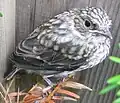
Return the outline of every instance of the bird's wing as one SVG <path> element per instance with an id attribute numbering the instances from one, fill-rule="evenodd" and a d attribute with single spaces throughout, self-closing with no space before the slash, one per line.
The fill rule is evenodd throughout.
<path id="1" fill-rule="evenodd" d="M 71 26 L 74 26 L 74 23 L 71 17 L 68 16 L 71 15 L 69 12 L 65 12 L 64 14 L 60 14 L 56 16 L 55 17 L 34 30 L 27 38 L 20 42 L 15 52 L 14 53 L 14 60 L 15 58 L 17 63 L 19 63 L 19 61 L 23 62 L 24 63 L 22 64 L 27 63 L 30 65 L 39 67 L 41 67 L 37 69 L 41 69 L 52 70 L 65 71 L 69 71 L 77 68 L 84 63 L 85 63 L 86 59 L 87 58 L 79 58 L 77 53 L 80 49 L 80 44 L 79 38 L 75 37 L 73 34 L 71 29 L 74 28 Z M 82 57 L 82 54 L 81 55 Z M 17 58 L 19 59 L 16 59 Z"/>

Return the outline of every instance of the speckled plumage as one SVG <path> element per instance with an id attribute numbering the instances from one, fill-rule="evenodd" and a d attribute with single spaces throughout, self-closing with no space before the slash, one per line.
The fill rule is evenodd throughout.
<path id="1" fill-rule="evenodd" d="M 89 8 L 85 8 L 81 9 L 75 8 L 64 12 L 54 17 L 47 22 L 40 26 L 35 29 L 29 36 L 19 43 L 17 47 L 15 52 L 11 55 L 11 60 L 17 68 L 21 68 L 25 70 L 30 71 L 41 74 L 42 75 L 47 75 L 61 73 L 66 71 L 67 74 L 72 73 L 75 71 L 80 71 L 94 66 L 103 61 L 109 53 L 110 45 L 111 34 L 109 30 L 111 25 L 111 21 L 105 12 L 105 11 L 100 8 L 90 7 Z"/>

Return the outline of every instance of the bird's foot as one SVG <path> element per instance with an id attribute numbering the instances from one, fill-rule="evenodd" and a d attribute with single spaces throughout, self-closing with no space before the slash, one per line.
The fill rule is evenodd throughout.
<path id="1" fill-rule="evenodd" d="M 55 85 L 49 78 L 49 76 L 43 76 L 44 81 L 50 86 L 54 86 Z"/>
<path id="2" fill-rule="evenodd" d="M 62 79 L 63 82 L 74 79 L 74 74 L 68 74 L 68 76 Z"/>
<path id="3" fill-rule="evenodd" d="M 73 74 L 70 74 L 69 73 L 68 78 L 72 78 L 73 79 L 75 75 L 74 72 Z"/>
<path id="4" fill-rule="evenodd" d="M 45 98 L 45 103 L 51 103 L 48 101 L 54 100 L 52 98 L 56 96 L 56 92 L 57 94 L 59 90 L 65 90 L 62 88 L 64 88 L 67 81 L 69 81 L 70 78 L 73 78 L 73 75 L 69 75 L 71 76 L 66 78 L 61 79 L 63 80 L 59 82 L 55 85 L 54 86 L 51 91 L 48 95 L 46 99 Z"/>

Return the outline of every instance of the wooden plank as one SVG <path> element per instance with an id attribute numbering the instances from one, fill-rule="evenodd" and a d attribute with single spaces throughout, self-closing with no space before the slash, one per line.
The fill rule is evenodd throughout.
<path id="1" fill-rule="evenodd" d="M 16 39 L 16 43 L 17 43 L 24 38 L 31 32 L 32 32 L 34 25 L 34 19 L 35 13 L 34 15 L 35 5 L 35 1 L 37 0 L 16 0 L 16 8 L 17 6 L 16 11 L 16 36 L 17 34 Z"/>
<path id="2" fill-rule="evenodd" d="M 0 0 L 0 10 L 3 14 L 3 17 L 0 18 L 0 82 L 2 78 L 3 79 L 4 72 L 5 72 L 7 68 L 7 64 L 8 64 L 8 69 L 11 69 L 8 63 L 7 63 L 8 61 L 8 57 L 14 49 L 15 39 L 15 0 Z"/>
<path id="3" fill-rule="evenodd" d="M 35 27 L 41 24 L 54 16 L 62 12 L 71 8 L 80 7 L 84 7 L 86 4 L 87 6 L 88 0 L 83 0 L 85 1 L 79 0 L 36 0 L 36 6 L 35 21 Z"/>

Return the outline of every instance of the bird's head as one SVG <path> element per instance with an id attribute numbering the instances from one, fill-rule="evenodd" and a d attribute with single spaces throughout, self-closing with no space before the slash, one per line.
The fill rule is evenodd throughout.
<path id="1" fill-rule="evenodd" d="M 111 24 L 112 24 L 110 19 L 109 18 L 107 14 L 103 9 L 94 7 L 90 7 L 88 8 L 89 7 L 81 9 L 80 8 L 79 12 L 76 13 L 80 16 L 77 16 L 74 18 L 75 26 L 79 31 L 80 29 L 80 32 L 85 32 L 92 33 L 92 34 L 97 36 L 98 35 L 102 35 L 107 37 L 111 39 L 112 39 L 112 36 L 110 30 Z"/>

